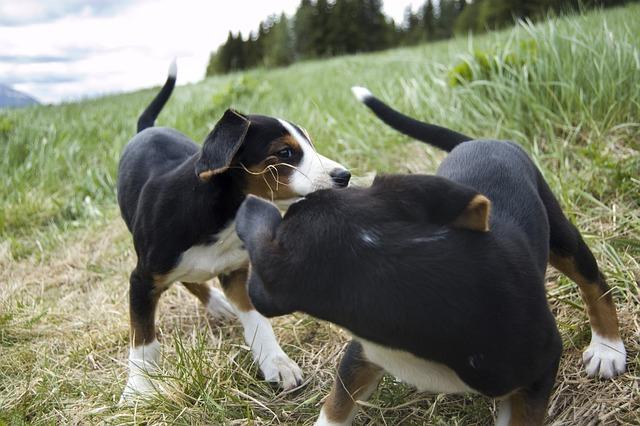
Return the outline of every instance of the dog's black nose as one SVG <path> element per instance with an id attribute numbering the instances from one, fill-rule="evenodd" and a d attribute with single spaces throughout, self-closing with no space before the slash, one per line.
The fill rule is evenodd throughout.
<path id="1" fill-rule="evenodd" d="M 331 170 L 330 175 L 334 183 L 338 187 L 346 187 L 350 180 L 351 174 L 348 170 L 344 169 L 337 169 Z"/>

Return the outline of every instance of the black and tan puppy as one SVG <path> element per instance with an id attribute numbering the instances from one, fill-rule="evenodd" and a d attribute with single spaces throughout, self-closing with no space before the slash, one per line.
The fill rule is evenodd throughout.
<path id="1" fill-rule="evenodd" d="M 546 298 L 544 284 L 546 266 L 549 262 L 577 283 L 587 305 L 593 338 L 584 358 L 589 376 L 613 377 L 625 370 L 625 350 L 619 334 L 615 309 L 605 279 L 578 231 L 565 217 L 539 170 L 520 147 L 508 141 L 476 140 L 443 128 L 418 122 L 392 110 L 363 89 L 356 90 L 363 102 L 392 127 L 450 152 L 435 175 L 391 175 L 376 178 L 371 187 L 317 191 L 290 207 L 283 220 L 274 205 L 250 196 L 238 212 L 236 227 L 250 254 L 252 265 L 248 291 L 257 310 L 268 316 L 301 311 L 343 327 L 354 336 L 339 365 L 337 380 L 321 411 L 317 425 L 350 425 L 356 410 L 354 400 L 368 398 L 385 370 L 424 391 L 443 393 L 478 393 L 503 400 L 497 421 L 500 425 L 542 424 L 563 346 Z"/>
<path id="2" fill-rule="evenodd" d="M 237 210 L 248 193 L 276 200 L 290 199 L 306 195 L 316 189 L 347 186 L 351 175 L 343 166 L 316 153 L 305 130 L 287 121 L 260 115 L 244 115 L 228 109 L 201 146 L 174 129 L 153 127 L 155 119 L 168 99 L 175 84 L 176 69 L 173 63 L 166 84 L 138 120 L 138 132 L 125 148 L 120 161 L 118 173 L 118 200 L 123 218 L 132 234 L 138 261 L 130 279 L 131 346 L 129 360 L 129 378 L 122 396 L 123 401 L 154 389 L 144 371 L 154 369 L 160 353 L 155 330 L 155 311 L 160 296 L 173 282 L 180 282 L 204 303 L 212 317 L 221 318 L 237 315 L 243 326 L 245 338 L 266 380 L 278 382 L 284 388 L 294 388 L 301 380 L 301 370 L 280 348 L 269 322 L 253 308 L 246 291 L 248 256 L 235 232 L 234 220 Z M 219 276 L 225 294 L 207 285 L 206 281 Z"/>

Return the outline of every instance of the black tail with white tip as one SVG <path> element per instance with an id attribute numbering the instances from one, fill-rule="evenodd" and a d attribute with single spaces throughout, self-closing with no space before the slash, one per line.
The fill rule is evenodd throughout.
<path id="1" fill-rule="evenodd" d="M 458 145 L 463 142 L 475 139 L 465 135 L 443 127 L 422 122 L 407 116 L 395 110 L 380 100 L 373 96 L 369 90 L 363 87 L 354 86 L 352 91 L 356 98 L 366 105 L 380 119 L 385 123 L 394 129 L 404 134 L 413 138 L 449 152 Z"/>
<path id="2" fill-rule="evenodd" d="M 166 82 L 160 91 L 141 115 L 138 120 L 137 127 L 137 131 L 138 133 L 147 128 L 154 126 L 155 120 L 170 97 L 175 85 L 177 73 L 177 67 L 175 58 L 170 65 Z"/>

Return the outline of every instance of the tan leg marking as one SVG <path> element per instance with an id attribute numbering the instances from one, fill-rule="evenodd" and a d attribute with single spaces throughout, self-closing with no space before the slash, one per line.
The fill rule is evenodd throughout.
<path id="1" fill-rule="evenodd" d="M 247 312 L 255 309 L 252 304 L 248 294 L 247 282 L 248 274 L 248 269 L 241 269 L 220 277 L 220 281 L 227 299 L 233 304 L 236 309 L 242 312 Z"/>
<path id="2" fill-rule="evenodd" d="M 208 284 L 204 283 L 191 283 L 183 282 L 183 284 L 187 290 L 199 299 L 204 306 L 207 306 L 210 298 L 210 292 L 211 290 Z"/>
<path id="3" fill-rule="evenodd" d="M 355 415 L 356 400 L 366 400 L 375 390 L 383 374 L 383 369 L 365 359 L 360 343 L 352 341 L 347 348 L 340 362 L 336 379 L 330 393 L 326 399 L 321 412 L 330 422 L 343 423 Z"/>
<path id="4" fill-rule="evenodd" d="M 618 321 L 615 307 L 607 284 L 604 277 L 600 274 L 598 281 L 590 281 L 577 270 L 573 257 L 562 257 L 552 253 L 550 255 L 550 263 L 557 269 L 572 280 L 579 286 L 582 298 L 586 306 L 589 319 L 592 329 L 600 335 L 609 339 L 620 339 Z"/>

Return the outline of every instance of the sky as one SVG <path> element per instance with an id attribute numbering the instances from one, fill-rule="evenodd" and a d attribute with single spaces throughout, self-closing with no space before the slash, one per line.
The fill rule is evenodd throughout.
<path id="1" fill-rule="evenodd" d="M 295 13 L 299 0 L 252 1 L 248 0 L 0 0 L 0 83 L 34 96 L 43 103 L 53 103 L 128 91 L 162 84 L 171 60 L 175 57 L 178 63 L 178 85 L 203 79 L 210 53 L 225 41 L 229 30 L 245 34 L 257 29 L 259 22 L 271 14 L 285 12 L 290 16 Z M 405 6 L 412 5 L 415 11 L 425 0 L 384 0 L 384 12 L 398 22 L 402 21 Z"/>

